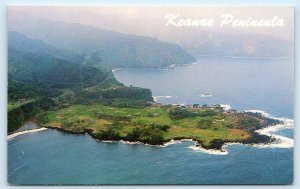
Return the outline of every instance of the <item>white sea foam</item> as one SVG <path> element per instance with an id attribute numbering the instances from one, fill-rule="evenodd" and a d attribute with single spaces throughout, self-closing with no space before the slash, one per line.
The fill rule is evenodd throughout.
<path id="1" fill-rule="evenodd" d="M 144 144 L 141 142 L 133 142 L 121 140 L 118 142 L 126 144 Z"/>
<path id="2" fill-rule="evenodd" d="M 244 110 L 244 112 L 246 112 L 259 113 L 265 117 L 277 120 L 284 122 L 287 126 L 293 127 L 294 121 L 295 120 L 289 119 L 291 118 L 281 117 L 276 117 L 271 115 L 265 111 L 261 110 Z"/>
<path id="3" fill-rule="evenodd" d="M 255 144 L 254 146 L 261 148 L 269 148 L 267 147 L 276 148 L 293 148 L 294 146 L 294 140 L 288 137 L 282 136 L 277 134 L 273 134 L 276 132 L 285 129 L 293 129 L 294 125 L 294 120 L 284 117 L 275 117 L 271 115 L 264 111 L 260 110 L 247 110 L 244 112 L 248 112 L 259 113 L 265 117 L 281 121 L 282 123 L 272 126 L 261 129 L 254 131 L 262 135 L 266 135 L 274 138 L 276 140 L 272 143 L 268 144 Z"/>
<path id="4" fill-rule="evenodd" d="M 204 148 L 199 145 L 198 146 L 198 142 L 194 141 L 191 139 L 187 139 L 175 140 L 173 139 L 171 140 L 163 145 L 164 146 L 159 146 L 162 147 L 167 147 L 171 145 L 183 143 L 181 142 L 193 142 L 194 144 L 193 146 L 189 146 L 188 148 L 193 149 L 195 151 L 200 151 L 204 153 L 218 155 L 227 155 L 228 153 L 226 149 L 227 145 L 224 145 L 221 150 L 207 149 Z"/>
<path id="5" fill-rule="evenodd" d="M 47 130 L 47 128 L 43 127 L 41 128 L 35 129 L 23 131 L 15 133 L 12 134 L 7 136 L 7 140 L 13 139 L 14 138 L 20 135 L 21 135 L 37 132 Z"/>
<path id="6" fill-rule="evenodd" d="M 220 104 L 220 108 L 221 107 L 226 111 L 228 111 L 232 109 L 232 107 L 230 105 L 226 104 Z"/>
<path id="7" fill-rule="evenodd" d="M 176 144 L 180 144 L 182 142 L 179 140 L 175 140 L 173 139 L 168 142 L 163 144 L 164 148 L 165 147 Z"/>
<path id="8" fill-rule="evenodd" d="M 272 126 L 275 127 L 270 130 L 272 131 L 270 132 L 269 129 L 270 128 L 267 128 L 255 131 L 258 132 L 260 134 L 270 136 L 274 138 L 275 140 L 274 142 L 267 144 L 253 144 L 253 146 L 260 148 L 293 148 L 294 146 L 294 140 L 290 138 L 283 136 L 274 134 L 270 134 L 276 130 L 278 129 L 276 128 L 275 130 L 275 128 L 277 125 L 276 126 Z"/>
<path id="9" fill-rule="evenodd" d="M 206 149 L 201 146 L 198 146 L 195 145 L 187 147 L 195 151 L 200 151 L 204 153 L 215 155 L 228 155 L 228 153 L 227 149 L 225 149 L 223 145 L 222 150 Z"/>
<path id="10" fill-rule="evenodd" d="M 282 123 L 272 126 L 271 126 L 261 129 L 254 131 L 262 135 L 266 135 L 271 137 L 275 139 L 275 141 L 271 143 L 265 144 L 247 144 L 247 145 L 259 148 L 293 148 L 294 146 L 294 140 L 288 137 L 282 136 L 274 133 L 280 130 L 287 129 L 293 129 L 294 124 L 294 120 L 290 119 L 291 118 L 279 117 L 275 117 L 262 110 L 245 110 L 244 112 L 260 113 L 262 115 L 267 118 L 269 118 L 281 121 Z M 200 152 L 216 155 L 226 155 L 228 154 L 227 147 L 231 145 L 235 145 L 239 144 L 244 146 L 245 144 L 240 143 L 226 143 L 223 145 L 221 150 L 210 150 L 212 149 L 207 150 L 200 146 L 196 146 L 197 143 L 195 141 L 195 145 L 188 147 L 196 151 L 202 151 Z M 232 108 L 228 105 L 221 105 L 226 111 L 231 109 Z"/>
<path id="11" fill-rule="evenodd" d="M 107 140 L 103 140 L 100 142 L 109 143 L 113 143 L 114 141 Z M 98 141 L 99 141 L 99 140 L 98 139 Z"/>

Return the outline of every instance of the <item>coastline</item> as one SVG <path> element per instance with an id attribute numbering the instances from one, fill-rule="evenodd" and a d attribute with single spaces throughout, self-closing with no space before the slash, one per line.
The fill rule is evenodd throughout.
<path id="1" fill-rule="evenodd" d="M 155 144 L 149 144 L 144 141 L 130 141 L 125 138 L 121 138 L 114 140 L 99 139 L 93 132 L 93 129 L 86 129 L 80 132 L 76 132 L 68 130 L 58 127 L 46 126 L 36 129 L 28 130 L 14 133 L 7 136 L 8 140 L 12 139 L 20 135 L 36 132 L 43 131 L 49 129 L 53 129 L 67 133 L 74 134 L 87 134 L 91 136 L 95 140 L 107 143 L 111 143 L 118 142 L 126 144 L 140 144 L 148 146 L 161 147 L 166 147 L 170 145 L 176 144 L 187 141 L 195 143 L 191 146 L 188 147 L 195 151 L 200 151 L 204 153 L 216 155 L 227 155 L 228 151 L 227 150 L 228 146 L 237 144 L 244 145 L 250 145 L 254 147 L 263 148 L 268 148 L 272 147 L 277 148 L 293 148 L 294 144 L 294 140 L 290 138 L 275 134 L 272 133 L 282 129 L 292 129 L 294 121 L 288 118 L 282 118 L 274 117 L 267 113 L 263 111 L 259 110 L 246 110 L 242 112 L 257 113 L 266 118 L 271 119 L 275 121 L 280 121 L 276 125 L 270 124 L 262 128 L 250 131 L 252 136 L 248 139 L 236 141 L 230 140 L 224 140 L 220 139 L 213 142 L 208 145 L 203 145 L 201 141 L 191 138 L 175 138 Z M 227 111 L 231 110 L 231 106 L 222 104 L 221 106 Z"/>
<path id="2" fill-rule="evenodd" d="M 130 67 L 116 67 L 112 68 L 112 72 L 116 72 L 120 70 L 148 70 L 165 71 L 174 69 L 174 67 L 194 65 L 197 64 L 198 59 L 195 59 L 195 60 L 188 63 L 178 64 L 171 64 L 166 66 L 158 67 L 134 67 L 136 68 Z"/>
<path id="3" fill-rule="evenodd" d="M 48 129 L 49 128 L 42 127 L 41 128 L 28 130 L 18 132 L 11 134 L 7 136 L 7 140 L 10 140 L 18 136 L 31 133 L 43 131 Z"/>
<path id="4" fill-rule="evenodd" d="M 293 142 L 288 146 L 286 142 L 281 139 L 286 138 L 290 141 L 294 141 L 292 139 L 278 135 L 268 133 L 265 131 L 269 131 L 271 127 L 271 131 L 274 132 L 278 129 L 284 129 L 287 127 L 283 124 L 278 124 L 276 125 L 271 125 L 262 129 L 255 130 L 254 133 L 258 133 L 254 136 L 260 136 L 265 137 L 272 140 L 264 141 L 255 141 L 252 137 L 247 140 L 241 141 L 228 141 L 222 140 L 212 144 L 208 146 L 201 145 L 201 142 L 193 139 L 185 138 L 172 139 L 165 141 L 161 144 L 150 144 L 140 141 L 130 141 L 122 139 L 118 140 L 100 140 L 91 132 L 93 131 L 88 129 L 83 132 L 75 132 L 69 131 L 56 127 L 49 127 L 49 129 L 53 129 L 67 133 L 72 134 L 88 134 L 94 139 L 100 142 L 109 143 L 119 143 L 135 145 L 142 145 L 156 147 L 168 147 L 168 146 L 184 142 L 192 142 L 195 144 L 189 147 L 190 149 L 213 155 L 228 155 L 228 151 L 227 148 L 231 145 L 247 145 L 259 148 L 293 148 Z M 276 127 L 276 130 L 272 129 Z M 213 147 L 217 146 L 217 148 Z"/>
<path id="5" fill-rule="evenodd" d="M 94 139 L 101 142 L 108 143 L 114 143 L 116 142 L 125 144 L 138 145 L 142 145 L 156 147 L 168 147 L 168 146 L 184 142 L 193 142 L 194 145 L 187 147 L 195 151 L 199 151 L 205 153 L 213 155 L 228 155 L 228 151 L 227 148 L 231 145 L 248 145 L 259 148 L 293 148 L 293 139 L 292 139 L 278 135 L 272 134 L 270 133 L 276 131 L 279 129 L 286 129 L 288 126 L 290 129 L 290 125 L 287 126 L 283 124 L 274 125 L 253 131 L 261 135 L 270 137 L 276 139 L 273 141 L 262 143 L 256 143 L 252 141 L 251 142 L 243 141 L 221 141 L 220 148 L 218 149 L 206 147 L 203 147 L 200 142 L 195 140 L 186 138 L 178 139 L 172 139 L 168 141 L 164 141 L 163 144 L 150 144 L 139 141 L 129 141 L 121 139 L 122 140 L 100 140 L 91 132 L 93 131 L 88 129 L 83 132 L 75 132 L 69 131 L 56 127 L 43 127 L 36 129 L 28 130 L 11 134 L 7 136 L 8 140 L 12 139 L 18 136 L 30 133 L 42 131 L 49 129 L 52 129 L 60 131 L 71 134 L 88 134 Z"/>

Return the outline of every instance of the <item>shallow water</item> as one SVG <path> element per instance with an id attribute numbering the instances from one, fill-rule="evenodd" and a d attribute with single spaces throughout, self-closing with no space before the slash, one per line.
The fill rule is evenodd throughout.
<path id="1" fill-rule="evenodd" d="M 8 141 L 8 182 L 12 184 L 290 184 L 293 180 L 293 148 L 259 148 L 242 145 L 232 145 L 228 147 L 228 155 L 212 155 L 191 149 L 193 142 L 184 142 L 168 146 L 164 148 L 141 145 L 134 145 L 118 143 L 108 143 L 98 142 L 87 135 L 73 135 L 51 130 L 19 136 Z M 250 109 L 259 109 L 264 110 L 276 116 L 293 118 L 294 81 L 292 60 L 278 59 L 231 59 L 203 58 L 195 65 L 175 67 L 171 70 L 120 70 L 114 72 L 118 79 L 126 84 L 150 88 L 155 96 L 172 96 L 172 98 L 158 98 L 158 102 L 170 103 L 229 104 L 234 108 L 241 110 Z M 273 133 L 292 138 L 293 134 L 293 129 L 283 129 Z M 203 93 L 212 93 L 210 97 L 199 97 Z"/>

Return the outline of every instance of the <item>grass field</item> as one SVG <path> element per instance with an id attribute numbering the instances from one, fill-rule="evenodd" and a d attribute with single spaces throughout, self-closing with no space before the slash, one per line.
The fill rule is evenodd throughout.
<path id="1" fill-rule="evenodd" d="M 217 112 L 215 115 L 202 117 L 201 116 L 189 117 L 176 120 L 170 118 L 169 113 L 170 107 L 160 106 L 152 106 L 140 109 L 136 108 L 122 108 L 106 106 L 99 104 L 93 104 L 91 105 L 73 105 L 67 108 L 56 111 L 48 111 L 48 117 L 49 121 L 45 126 L 52 127 L 57 127 L 68 131 L 81 132 L 87 129 L 92 129 L 94 133 L 100 133 L 112 127 L 116 121 L 110 118 L 100 118 L 96 114 L 109 115 L 115 117 L 121 116 L 122 117 L 130 118 L 130 120 L 122 121 L 118 121 L 119 125 L 118 130 L 120 136 L 124 137 L 136 127 L 144 127 L 148 125 L 155 124 L 168 125 L 169 127 L 167 131 L 162 134 L 164 140 L 168 140 L 176 138 L 191 138 L 199 140 L 203 142 L 203 144 L 208 144 L 215 139 L 230 140 L 235 140 L 233 141 L 242 140 L 248 138 L 250 135 L 247 130 L 235 127 L 228 128 L 228 125 L 234 125 L 238 119 L 238 114 L 232 114 L 228 115 L 217 109 L 209 110 Z M 210 127 L 202 129 L 198 127 L 201 120 L 209 120 L 213 123 Z M 198 113 L 207 111 L 207 108 L 190 108 L 191 111 Z"/>

